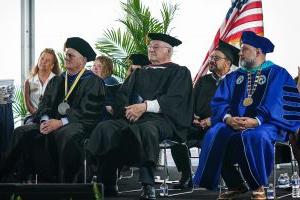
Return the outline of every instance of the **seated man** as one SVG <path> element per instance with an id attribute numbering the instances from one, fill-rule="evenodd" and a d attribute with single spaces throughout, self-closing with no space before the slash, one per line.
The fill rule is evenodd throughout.
<path id="1" fill-rule="evenodd" d="M 287 103 L 283 101 L 283 93 L 282 86 L 295 86 L 293 79 L 285 69 L 276 65 L 270 61 L 265 61 L 266 53 L 273 52 L 274 46 L 269 39 L 257 35 L 253 32 L 245 31 L 242 35 L 241 41 L 242 43 L 239 63 L 241 68 L 227 75 L 218 88 L 211 104 L 212 110 L 212 123 L 213 125 L 205 135 L 199 161 L 199 165 L 194 178 L 194 184 L 210 189 L 217 189 L 221 174 L 229 190 L 219 196 L 219 199 L 230 199 L 243 192 L 247 191 L 242 176 L 252 191 L 252 199 L 266 199 L 263 186 L 268 184 L 268 179 L 273 168 L 274 154 L 273 150 L 275 141 L 282 141 L 286 140 L 286 131 L 290 131 L 295 132 L 299 125 L 299 121 L 289 121 L 283 117 L 283 105 Z M 241 173 L 233 166 L 237 163 L 239 165 Z"/>
<path id="2" fill-rule="evenodd" d="M 213 73 L 203 76 L 199 80 L 195 85 L 193 90 L 194 100 L 194 115 L 193 126 L 189 130 L 187 137 L 187 144 L 188 148 L 195 147 L 199 147 L 200 143 L 211 124 L 210 116 L 211 116 L 210 102 L 220 82 L 230 70 L 232 64 L 238 66 L 239 55 L 238 57 L 239 50 L 235 47 L 220 40 L 218 46 L 212 53 L 209 59 L 208 66 L 209 64 L 209 70 Z M 184 189 L 192 187 L 192 181 L 191 166 L 189 158 L 189 152 L 186 148 L 181 145 L 174 145 L 171 149 L 172 155 L 178 170 L 182 172 L 181 177 L 179 184 L 174 186 L 175 189 Z"/>
<path id="3" fill-rule="evenodd" d="M 148 52 L 149 58 L 152 64 L 136 69 L 124 83 L 118 92 L 116 99 L 116 105 L 114 109 L 116 120 L 110 120 L 99 124 L 92 133 L 87 148 L 91 155 L 90 162 L 94 158 L 98 159 L 100 172 L 100 181 L 104 183 L 105 191 L 107 195 L 117 195 L 116 178 L 116 168 L 125 164 L 127 165 L 136 164 L 140 169 L 140 174 L 139 181 L 143 184 L 142 199 L 155 199 L 154 178 L 154 169 L 159 153 L 159 143 L 163 140 L 169 138 L 176 138 L 184 141 L 186 132 L 192 121 L 192 82 L 190 72 L 187 68 L 171 62 L 171 58 L 173 51 L 173 47 L 181 44 L 181 41 L 168 35 L 160 33 L 149 33 L 150 43 L 148 47 Z"/>
<path id="4" fill-rule="evenodd" d="M 81 163 L 81 151 L 82 142 L 88 135 L 94 127 L 99 121 L 99 117 L 103 109 L 105 94 L 104 82 L 92 72 L 85 69 L 86 62 L 94 60 L 96 55 L 91 46 L 84 40 L 77 37 L 72 38 L 68 38 L 65 44 L 65 60 L 66 72 L 52 78 L 48 85 L 34 118 L 34 123 L 16 128 L 13 133 L 13 140 L 10 153 L 4 167 L 0 170 L 0 175 L 6 175 L 12 173 L 21 157 L 23 157 L 25 166 L 32 163 L 32 153 L 39 154 L 39 159 L 36 163 L 43 167 L 40 172 L 42 174 L 50 168 L 48 164 L 49 160 L 53 161 L 54 165 L 53 167 L 57 174 L 58 169 L 58 182 L 73 182 L 75 176 Z M 44 154 L 40 153 L 46 151 L 33 151 L 34 146 L 40 144 L 40 141 L 44 143 L 50 155 L 49 158 Z M 31 172 L 24 172 L 25 175 Z"/>

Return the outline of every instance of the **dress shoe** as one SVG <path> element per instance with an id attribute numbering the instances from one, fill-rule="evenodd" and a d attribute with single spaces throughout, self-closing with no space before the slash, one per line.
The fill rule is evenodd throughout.
<path id="1" fill-rule="evenodd" d="M 150 185 L 143 185 L 142 192 L 140 198 L 140 200 L 154 200 L 156 199 L 155 190 L 154 186 Z"/>
<path id="2" fill-rule="evenodd" d="M 182 176 L 182 177 L 179 182 L 179 183 L 174 185 L 173 188 L 176 189 L 183 189 L 181 190 L 188 189 L 192 189 L 193 185 L 191 176 Z"/>
<path id="3" fill-rule="evenodd" d="M 114 197 L 118 196 L 118 186 L 116 185 L 104 185 L 104 196 L 107 197 Z"/>

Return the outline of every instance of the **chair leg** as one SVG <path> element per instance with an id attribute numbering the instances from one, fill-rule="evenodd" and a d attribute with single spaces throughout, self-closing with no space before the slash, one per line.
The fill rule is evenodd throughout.
<path id="1" fill-rule="evenodd" d="M 293 146 L 289 145 L 291 158 L 291 161 L 292 173 L 296 170 L 295 159 L 295 158 L 292 147 Z"/>
<path id="2" fill-rule="evenodd" d="M 167 159 L 167 147 L 165 143 L 164 150 L 164 170 L 166 177 L 164 179 L 165 184 L 168 179 L 169 181 L 169 173 Z"/>
<path id="3" fill-rule="evenodd" d="M 219 189 L 219 195 L 223 194 L 222 193 L 222 189 L 224 188 L 225 190 L 226 185 L 225 187 L 225 183 L 222 177 L 223 176 L 220 176 Z"/>
<path id="4" fill-rule="evenodd" d="M 87 156 L 86 149 L 88 140 L 85 140 L 84 143 L 84 163 L 83 161 L 84 169 L 84 184 L 88 183 L 87 182 Z"/>
<path id="5" fill-rule="evenodd" d="M 276 142 L 274 145 L 274 156 L 273 171 L 273 181 L 274 193 L 274 197 L 276 200 Z"/>

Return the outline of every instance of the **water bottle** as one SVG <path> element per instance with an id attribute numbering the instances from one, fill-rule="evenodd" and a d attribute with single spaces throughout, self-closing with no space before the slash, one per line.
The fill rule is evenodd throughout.
<path id="1" fill-rule="evenodd" d="M 290 185 L 290 180 L 288 174 L 289 173 L 284 173 L 283 177 L 284 175 L 284 181 L 283 188 L 288 188 Z"/>
<path id="2" fill-rule="evenodd" d="M 299 177 L 296 171 L 295 171 L 292 176 L 291 178 L 292 190 L 292 198 L 296 198 L 300 197 L 300 193 L 299 182 Z"/>
<path id="3" fill-rule="evenodd" d="M 97 176 L 93 176 L 91 182 L 92 183 L 97 183 Z"/>
<path id="4" fill-rule="evenodd" d="M 159 195 L 163 197 L 164 196 L 168 196 L 168 187 L 167 183 L 163 182 L 160 186 L 160 194 Z"/>
<path id="5" fill-rule="evenodd" d="M 268 188 L 267 189 L 267 199 L 274 199 L 274 187 L 272 183 L 270 183 Z"/>
<path id="6" fill-rule="evenodd" d="M 280 175 L 277 182 L 278 182 L 278 187 L 280 188 L 284 188 L 285 180 L 284 174 L 280 174 Z"/>

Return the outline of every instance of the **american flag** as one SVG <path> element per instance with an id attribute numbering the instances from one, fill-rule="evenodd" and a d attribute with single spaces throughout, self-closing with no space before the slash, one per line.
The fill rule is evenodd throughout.
<path id="1" fill-rule="evenodd" d="M 263 17 L 262 4 L 261 0 L 232 0 L 232 4 L 226 15 L 225 19 L 218 31 L 209 50 L 206 55 L 201 67 L 194 80 L 195 84 L 199 78 L 207 73 L 208 69 L 208 59 L 213 50 L 217 47 L 219 40 L 220 39 L 233 45 L 239 47 L 241 35 L 243 31 L 250 30 L 258 34 L 259 35 L 263 36 L 264 32 L 263 23 Z"/>

